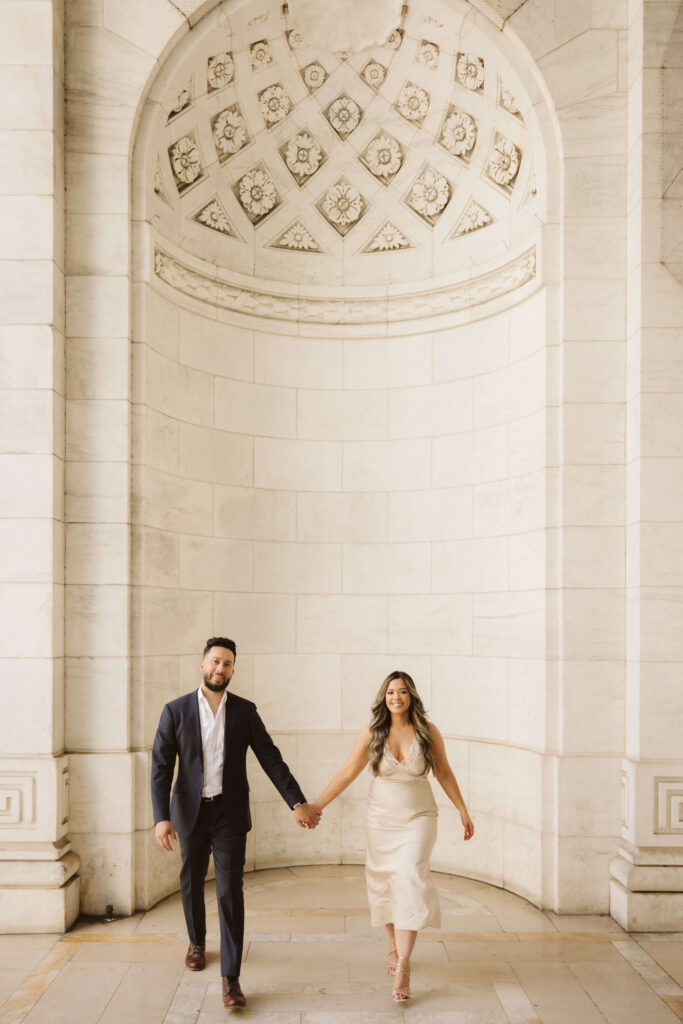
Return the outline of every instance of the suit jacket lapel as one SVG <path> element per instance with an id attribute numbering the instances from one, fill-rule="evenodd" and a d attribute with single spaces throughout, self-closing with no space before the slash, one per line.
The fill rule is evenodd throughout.
<path id="1" fill-rule="evenodd" d="M 234 698 L 229 692 L 227 695 L 225 710 L 224 748 L 224 765 L 226 764 L 228 747 L 232 730 L 234 726 Z"/>
<path id="2" fill-rule="evenodd" d="M 192 727 L 192 733 L 197 744 L 202 765 L 204 769 L 203 749 L 197 692 L 195 690 L 191 697 L 190 703 L 189 716 Z"/>

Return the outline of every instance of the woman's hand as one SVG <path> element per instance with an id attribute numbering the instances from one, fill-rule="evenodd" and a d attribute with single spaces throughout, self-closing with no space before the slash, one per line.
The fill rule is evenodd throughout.
<path id="1" fill-rule="evenodd" d="M 466 810 L 460 812 L 461 821 L 464 828 L 464 840 L 466 841 L 472 838 L 474 834 L 474 826 L 469 814 Z"/>

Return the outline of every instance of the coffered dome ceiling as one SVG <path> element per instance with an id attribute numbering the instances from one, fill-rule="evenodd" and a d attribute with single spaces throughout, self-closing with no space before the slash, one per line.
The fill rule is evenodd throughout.
<path id="1" fill-rule="evenodd" d="M 175 247 L 220 268 L 271 281 L 337 286 L 419 282 L 508 259 L 535 236 L 543 218 L 543 153 L 533 106 L 491 28 L 465 2 L 404 4 L 399 25 L 384 42 L 357 53 L 331 52 L 310 46 L 287 4 L 254 0 L 233 12 L 221 8 L 185 38 L 161 75 L 152 117 L 147 216 L 159 236 Z"/>

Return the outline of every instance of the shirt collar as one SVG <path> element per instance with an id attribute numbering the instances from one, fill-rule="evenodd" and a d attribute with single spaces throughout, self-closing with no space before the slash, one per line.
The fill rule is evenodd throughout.
<path id="1" fill-rule="evenodd" d="M 204 707 L 213 713 L 207 699 L 204 695 L 201 684 L 197 690 L 199 706 Z M 227 686 L 222 695 L 218 710 L 219 712 L 221 708 L 227 701 Z"/>

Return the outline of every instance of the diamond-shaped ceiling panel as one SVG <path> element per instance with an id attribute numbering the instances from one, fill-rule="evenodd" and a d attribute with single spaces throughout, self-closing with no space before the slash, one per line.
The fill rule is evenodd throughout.
<path id="1" fill-rule="evenodd" d="M 521 80 L 503 51 L 510 43 L 464 0 L 422 0 L 403 4 L 400 20 L 384 42 L 357 53 L 331 52 L 309 45 L 287 2 L 251 0 L 234 11 L 227 3 L 199 22 L 178 48 L 160 86 L 148 176 L 147 216 L 159 236 L 197 256 L 236 271 L 269 279 L 343 285 L 425 280 L 498 257 L 536 231 L 544 214 L 543 159 L 534 111 Z M 190 14 L 191 1 L 175 5 Z M 499 8 L 521 6 L 500 1 Z"/>

